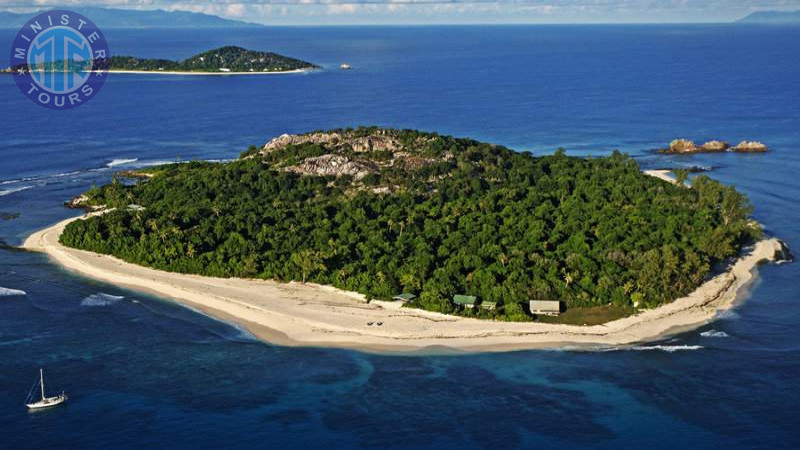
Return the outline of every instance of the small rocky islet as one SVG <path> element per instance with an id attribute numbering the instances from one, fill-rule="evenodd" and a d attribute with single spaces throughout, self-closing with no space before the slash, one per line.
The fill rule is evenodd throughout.
<path id="1" fill-rule="evenodd" d="M 769 151 L 767 145 L 758 141 L 743 141 L 732 147 L 728 142 L 717 140 L 708 141 L 698 146 L 694 141 L 686 139 L 675 139 L 670 143 L 668 148 L 658 149 L 658 153 L 671 154 L 712 153 L 723 152 L 758 153 L 763 153 Z"/>

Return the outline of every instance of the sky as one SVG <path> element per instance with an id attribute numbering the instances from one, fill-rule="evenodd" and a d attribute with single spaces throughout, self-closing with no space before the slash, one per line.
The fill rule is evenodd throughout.
<path id="1" fill-rule="evenodd" d="M 57 7 L 98 6 L 131 9 L 159 9 L 192 11 L 252 22 L 277 25 L 301 25 L 404 24 L 430 24 L 567 23 L 611 23 L 730 22 L 755 11 L 768 10 L 788 11 L 800 9 L 800 0 L 203 0 L 0 0 L 0 9 L 15 12 L 26 12 Z"/>

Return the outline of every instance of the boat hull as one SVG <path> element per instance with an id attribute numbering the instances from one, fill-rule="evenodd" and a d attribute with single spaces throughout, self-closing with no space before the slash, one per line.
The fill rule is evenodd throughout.
<path id="1" fill-rule="evenodd" d="M 49 397 L 42 400 L 38 402 L 27 404 L 26 405 L 29 409 L 34 410 L 43 409 L 57 406 L 63 404 L 67 398 L 64 394 L 54 397 Z"/>

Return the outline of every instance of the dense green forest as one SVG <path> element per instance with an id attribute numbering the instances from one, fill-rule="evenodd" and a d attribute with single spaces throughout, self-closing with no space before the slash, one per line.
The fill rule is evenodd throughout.
<path id="1" fill-rule="evenodd" d="M 529 299 L 557 299 L 574 308 L 612 304 L 630 309 L 631 304 L 652 307 L 686 294 L 702 283 L 715 263 L 737 254 L 743 245 L 761 233 L 748 220 L 751 208 L 745 196 L 704 176 L 695 177 L 691 190 L 644 175 L 634 160 L 618 152 L 603 158 L 568 157 L 563 150 L 542 158 L 481 142 L 413 131 L 364 128 L 306 135 L 308 140 L 247 150 L 241 159 L 225 163 L 191 162 L 148 169 L 152 178 L 130 186 L 118 181 L 88 191 L 91 204 L 117 208 L 106 214 L 68 225 L 60 241 L 69 246 L 114 255 L 127 261 L 164 270 L 224 277 L 252 277 L 328 284 L 383 299 L 403 291 L 419 295 L 410 306 L 436 311 L 509 320 L 531 320 L 525 308 Z M 308 174 L 333 155 L 364 168 L 364 173 L 329 175 Z M 498 303 L 496 311 L 462 310 L 451 303 L 452 295 L 461 293 Z"/>
<path id="2" fill-rule="evenodd" d="M 268 52 L 251 51 L 240 47 L 228 46 L 201 53 L 181 61 L 176 61 L 161 59 L 144 59 L 128 56 L 111 56 L 110 61 L 110 70 L 163 71 L 217 72 L 224 68 L 234 72 L 270 72 L 317 68 L 315 65 L 304 61 Z"/>

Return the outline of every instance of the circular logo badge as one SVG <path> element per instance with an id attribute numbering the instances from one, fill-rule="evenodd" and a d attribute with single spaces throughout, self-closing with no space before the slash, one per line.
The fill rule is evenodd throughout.
<path id="1" fill-rule="evenodd" d="M 18 32 L 11 48 L 10 67 L 16 82 L 23 94 L 35 103 L 50 109 L 59 110 L 74 108 L 86 103 L 97 95 L 107 76 L 110 57 L 108 45 L 102 33 L 92 21 L 80 14 L 66 10 L 54 10 L 39 14 L 27 22 Z"/>

